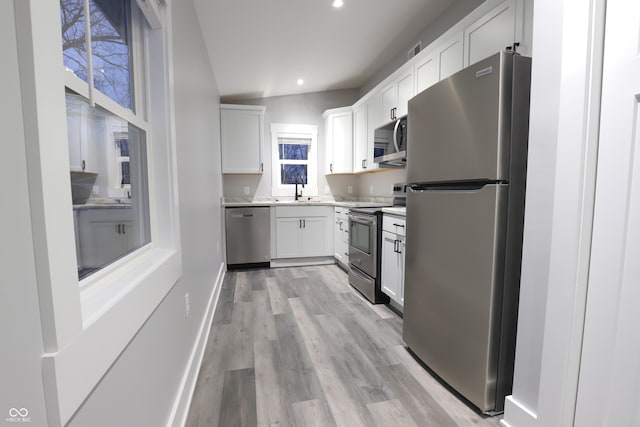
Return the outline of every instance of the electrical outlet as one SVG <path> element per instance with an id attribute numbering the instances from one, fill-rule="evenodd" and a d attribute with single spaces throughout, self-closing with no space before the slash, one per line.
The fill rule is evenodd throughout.
<path id="1" fill-rule="evenodd" d="M 190 313 L 190 297 L 189 293 L 186 293 L 184 299 L 185 297 L 185 317 L 189 317 Z"/>
<path id="2" fill-rule="evenodd" d="M 250 195 L 250 188 L 249 186 L 245 186 L 244 189 L 244 195 Z"/>
<path id="3" fill-rule="evenodd" d="M 371 185 L 369 191 L 370 194 L 373 194 L 374 192 L 374 187 L 375 186 Z"/>
<path id="4" fill-rule="evenodd" d="M 353 192 L 353 186 L 349 185 L 347 188 L 347 190 L 348 194 L 352 194 Z"/>

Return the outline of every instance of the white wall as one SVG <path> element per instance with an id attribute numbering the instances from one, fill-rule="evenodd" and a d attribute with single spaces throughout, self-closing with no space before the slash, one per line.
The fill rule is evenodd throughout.
<path id="1" fill-rule="evenodd" d="M 325 177 L 325 147 L 324 122 L 321 114 L 328 109 L 352 105 L 358 98 L 358 90 L 338 90 L 331 91 L 237 101 L 229 101 L 237 104 L 266 105 L 263 154 L 264 166 L 264 173 L 260 175 L 224 175 L 224 197 L 233 197 L 244 196 L 244 186 L 250 187 L 250 197 L 271 197 L 272 176 L 271 171 L 271 133 L 270 128 L 272 123 L 307 124 L 318 126 L 318 197 L 339 197 L 348 195 L 347 190 L 348 186 L 353 186 L 355 192 L 356 178 L 350 175 L 340 176 L 330 176 L 328 181 Z M 328 184 L 330 192 L 325 194 L 325 188 Z"/>
<path id="2" fill-rule="evenodd" d="M 387 168 L 383 169 L 380 169 L 375 172 L 358 175 L 358 193 L 360 197 L 392 197 L 392 184 L 406 182 L 407 176 L 406 168 L 396 169 Z"/>
<path id="3" fill-rule="evenodd" d="M 221 241 L 221 212 L 219 203 L 221 194 L 219 134 L 219 98 L 215 81 L 207 56 L 192 1 L 173 2 L 173 51 L 175 95 L 175 117 L 183 273 L 181 278 L 77 412 L 71 422 L 70 426 L 163 426 L 168 422 L 173 404 L 179 395 L 180 387 L 211 294 L 222 262 L 222 256 L 217 243 Z M 191 315 L 185 318 L 185 293 L 190 293 Z"/>
<path id="4" fill-rule="evenodd" d="M 504 424 L 515 427 L 550 426 L 570 426 L 574 424 L 575 403 L 580 365 L 590 253 L 596 173 L 603 31 L 604 27 L 604 1 L 562 0 L 536 0 L 534 6 L 532 89 L 527 187 L 522 275 L 513 394 L 506 399 Z"/>
<path id="5" fill-rule="evenodd" d="M 0 195 L 3 207 L 0 211 L 0 222 L 6 225 L 0 246 L 0 345 L 0 423 L 5 421 L 11 408 L 28 409 L 31 425 L 42 426 L 46 424 L 46 416 L 41 371 L 41 357 L 44 351 L 37 288 L 30 216 L 25 140 L 23 125 L 13 1 L 0 2 L 0 50 L 3 54 L 2 80 L 5 86 L 0 102 L 0 121 L 3 131 L 2 155 L 0 159 L 0 181 L 6 184 L 1 186 Z"/>

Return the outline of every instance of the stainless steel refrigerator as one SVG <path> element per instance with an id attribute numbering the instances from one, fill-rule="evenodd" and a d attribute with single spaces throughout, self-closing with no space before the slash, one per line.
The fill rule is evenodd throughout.
<path id="1" fill-rule="evenodd" d="M 403 338 L 410 350 L 431 370 L 483 413 L 491 414 L 503 412 L 504 397 L 511 392 L 514 358 L 523 226 L 531 59 L 502 51 L 469 67 L 430 87 L 410 100 L 408 117 L 407 180 L 407 229 L 412 231 L 406 237 L 405 297 Z"/>

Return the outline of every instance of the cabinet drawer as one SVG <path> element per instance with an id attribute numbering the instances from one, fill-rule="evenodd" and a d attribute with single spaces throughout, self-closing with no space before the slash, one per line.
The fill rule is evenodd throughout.
<path id="1" fill-rule="evenodd" d="M 388 232 L 397 234 L 401 236 L 405 236 L 406 235 L 405 231 L 406 227 L 406 218 L 397 216 L 385 214 L 383 217 L 383 230 Z"/>

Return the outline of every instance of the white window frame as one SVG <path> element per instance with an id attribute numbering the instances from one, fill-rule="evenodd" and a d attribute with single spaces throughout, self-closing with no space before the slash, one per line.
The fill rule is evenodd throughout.
<path id="1" fill-rule="evenodd" d="M 135 81 L 135 113 L 95 90 L 93 96 L 95 103 L 138 127 L 146 133 L 149 192 L 151 243 L 95 273 L 79 286 L 69 176 L 69 162 L 66 121 L 65 85 L 89 99 L 88 84 L 63 70 L 59 3 L 25 0 L 14 3 L 28 167 L 29 194 L 45 353 L 42 359 L 42 372 L 49 426 L 65 426 L 82 403 L 117 359 L 179 279 L 182 273 L 177 196 L 173 100 L 170 64 L 172 60 L 170 4 L 159 5 L 162 28 L 154 30 L 146 27 L 132 43 L 144 43 L 144 51 L 144 63 L 149 81 Z M 141 89 L 148 94 L 144 99 L 139 93 Z"/>
<path id="2" fill-rule="evenodd" d="M 281 184 L 280 177 L 281 169 L 281 165 L 288 162 L 281 161 L 279 157 L 279 138 L 306 139 L 310 140 L 308 152 L 307 167 L 307 182 L 302 191 L 304 197 L 318 196 L 317 179 L 317 158 L 318 146 L 317 139 L 318 129 L 316 125 L 296 124 L 285 124 L 273 123 L 271 127 L 272 167 L 272 195 L 280 197 L 285 196 L 289 196 L 293 198 L 295 195 L 295 184 Z"/>

